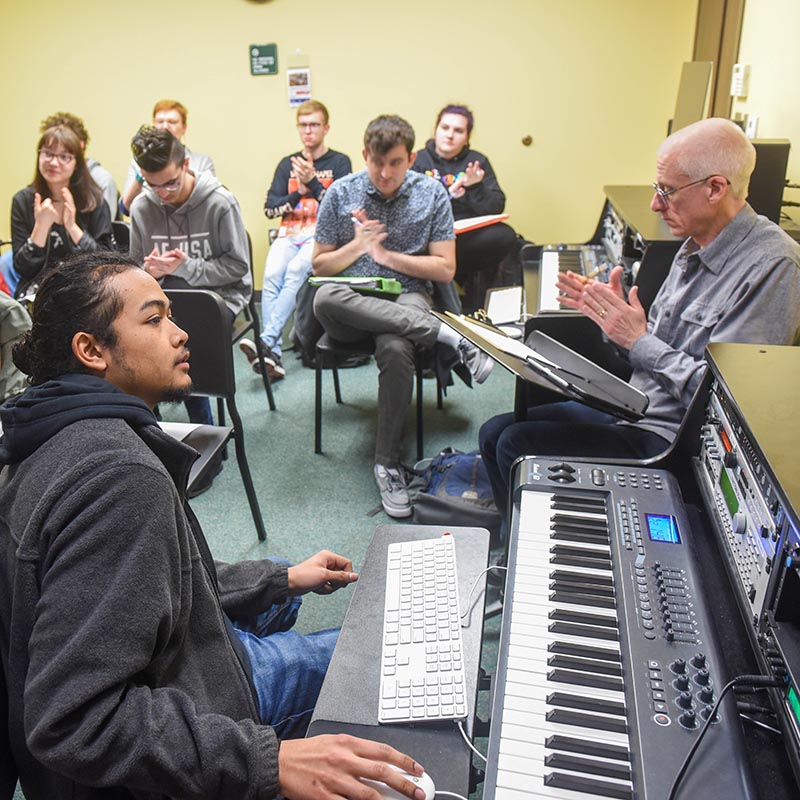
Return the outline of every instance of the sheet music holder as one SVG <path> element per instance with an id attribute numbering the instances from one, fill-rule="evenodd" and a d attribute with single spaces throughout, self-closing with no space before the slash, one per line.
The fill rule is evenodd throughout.
<path id="1" fill-rule="evenodd" d="M 534 330 L 525 344 L 508 337 L 496 327 L 450 313 L 432 312 L 443 322 L 454 329 L 517 377 L 628 421 L 638 421 L 643 417 L 649 401 L 644 393 L 543 333 Z"/>

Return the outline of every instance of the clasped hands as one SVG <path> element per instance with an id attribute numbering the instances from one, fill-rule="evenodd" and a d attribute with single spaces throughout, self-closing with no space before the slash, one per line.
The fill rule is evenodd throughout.
<path id="1" fill-rule="evenodd" d="M 480 165 L 479 161 L 469 162 L 464 172 L 448 189 L 451 199 L 457 199 L 464 195 L 467 187 L 480 183 L 483 179 L 485 175 L 485 171 Z"/>
<path id="2" fill-rule="evenodd" d="M 300 156 L 293 156 L 290 158 L 292 170 L 299 183 L 298 192 L 302 195 L 306 195 L 309 191 L 307 186 L 315 177 L 315 169 L 313 159 L 309 156 L 304 157 Z"/>
<path id="3" fill-rule="evenodd" d="M 386 251 L 382 243 L 388 236 L 385 225 L 377 220 L 370 220 L 363 209 L 358 209 L 351 214 L 354 225 L 354 241 L 360 249 L 361 253 L 370 255 L 377 264 L 386 264 Z"/>
<path id="4" fill-rule="evenodd" d="M 59 209 L 51 197 L 43 200 L 37 191 L 34 195 L 34 214 L 35 226 L 39 227 L 46 235 L 54 224 L 61 222 L 72 240 L 77 244 L 81 239 L 83 232 L 76 222 L 76 208 L 74 198 L 68 187 L 61 188 L 61 200 L 63 204 L 63 211 Z"/>
<path id="5" fill-rule="evenodd" d="M 645 311 L 638 298 L 638 288 L 634 286 L 630 291 L 626 301 L 622 285 L 623 268 L 618 266 L 611 271 L 608 284 L 585 278 L 571 271 L 559 273 L 556 284 L 560 294 L 559 301 L 565 306 L 578 310 L 595 322 L 609 339 L 625 349 L 630 349 L 635 341 L 647 331 L 647 320 Z"/>
<path id="6" fill-rule="evenodd" d="M 147 272 L 157 279 L 174 273 L 187 258 L 187 254 L 179 248 L 175 248 L 161 254 L 155 246 L 153 251 L 144 258 L 144 267 Z"/>

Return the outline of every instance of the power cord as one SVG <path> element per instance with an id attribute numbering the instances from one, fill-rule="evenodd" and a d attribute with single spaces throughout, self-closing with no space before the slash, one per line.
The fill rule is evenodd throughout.
<path id="1" fill-rule="evenodd" d="M 773 687 L 778 688 L 786 686 L 786 681 L 782 679 L 769 678 L 761 675 L 742 675 L 734 678 L 724 686 L 712 708 L 710 713 L 701 730 L 687 754 L 676 775 L 667 800 L 674 800 L 678 787 L 686 772 L 691 761 L 717 713 L 722 701 L 727 693 L 735 687 L 742 686 L 761 689 Z"/>
<path id="2" fill-rule="evenodd" d="M 481 752 L 477 750 L 469 739 L 464 729 L 462 720 L 457 721 L 457 726 L 465 742 L 471 751 L 481 759 L 485 763 L 487 763 L 487 759 Z"/>
<path id="3" fill-rule="evenodd" d="M 469 592 L 466 605 L 466 610 L 461 614 L 460 619 L 462 620 L 471 613 L 471 599 L 474 591 L 483 576 L 492 570 L 498 570 L 507 571 L 508 567 L 499 565 L 492 565 L 481 571 L 475 580 Z M 469 627 L 469 622 L 460 626 L 463 628 Z"/>

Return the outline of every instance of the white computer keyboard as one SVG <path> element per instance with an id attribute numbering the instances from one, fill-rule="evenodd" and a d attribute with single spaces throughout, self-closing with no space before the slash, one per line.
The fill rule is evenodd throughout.
<path id="1" fill-rule="evenodd" d="M 449 533 L 437 538 L 389 544 L 388 549 L 380 696 L 378 718 L 381 723 L 413 723 L 460 719 L 467 717 L 467 709 L 454 537 Z"/>

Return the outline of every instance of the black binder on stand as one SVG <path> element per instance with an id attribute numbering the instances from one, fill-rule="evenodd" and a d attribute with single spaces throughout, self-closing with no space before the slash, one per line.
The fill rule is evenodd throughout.
<path id="1" fill-rule="evenodd" d="M 432 312 L 441 320 L 479 348 L 517 377 L 626 420 L 637 421 L 643 417 L 648 405 L 648 398 L 644 393 L 543 333 L 535 331 L 529 336 L 525 344 L 508 336 L 497 328 L 470 318 L 446 313 Z"/>

